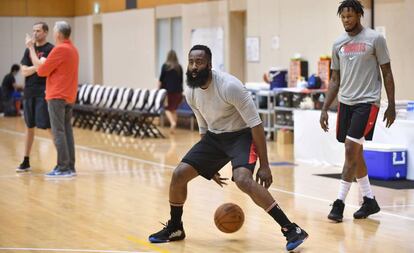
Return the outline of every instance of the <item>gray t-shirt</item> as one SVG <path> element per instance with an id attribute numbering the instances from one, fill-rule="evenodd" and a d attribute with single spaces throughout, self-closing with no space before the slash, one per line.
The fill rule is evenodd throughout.
<path id="1" fill-rule="evenodd" d="M 331 70 L 340 70 L 340 85 L 338 98 L 341 103 L 352 105 L 359 103 L 380 103 L 382 81 L 379 66 L 390 62 L 390 60 L 385 38 L 375 31 L 368 28 L 364 28 L 360 33 L 352 37 L 345 33 L 336 40 L 333 46 Z"/>
<path id="2" fill-rule="evenodd" d="M 241 82 L 235 77 L 229 74 L 212 70 L 212 80 L 207 89 L 193 88 L 186 87 L 185 92 L 186 99 L 195 114 L 199 127 L 199 132 L 204 135 L 207 130 L 217 134 L 228 132 L 234 132 L 242 129 L 254 127 L 262 123 L 254 103 L 250 94 Z"/>

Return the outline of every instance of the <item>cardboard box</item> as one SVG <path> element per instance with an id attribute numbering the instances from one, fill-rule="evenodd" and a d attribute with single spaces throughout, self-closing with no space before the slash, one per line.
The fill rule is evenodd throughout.
<path id="1" fill-rule="evenodd" d="M 294 131 L 281 129 L 277 131 L 277 143 L 280 144 L 293 144 L 293 132 Z"/>

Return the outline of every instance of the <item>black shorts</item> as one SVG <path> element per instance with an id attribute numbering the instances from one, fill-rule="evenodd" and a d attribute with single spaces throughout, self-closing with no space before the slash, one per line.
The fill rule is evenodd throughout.
<path id="1" fill-rule="evenodd" d="M 189 151 L 181 161 L 194 167 L 200 175 L 207 179 L 211 179 L 216 173 L 230 161 L 232 165 L 233 170 L 240 167 L 245 167 L 253 172 L 256 164 L 257 159 L 256 146 L 254 145 L 250 127 L 236 132 L 217 134 L 208 131 L 204 137 L 196 144 Z"/>
<path id="2" fill-rule="evenodd" d="M 51 127 L 50 122 L 48 108 L 47 103 L 44 97 L 33 97 L 29 98 L 23 99 L 24 117 L 26 125 L 28 128 L 32 128 L 36 127 L 42 129 L 48 129 Z"/>
<path id="3" fill-rule="evenodd" d="M 336 130 L 337 141 L 344 143 L 347 136 L 360 140 L 363 136 L 366 140 L 372 140 L 373 135 L 376 121 L 379 109 L 375 104 L 366 103 L 356 104 L 351 106 L 341 103 L 338 105 L 337 126 Z"/>

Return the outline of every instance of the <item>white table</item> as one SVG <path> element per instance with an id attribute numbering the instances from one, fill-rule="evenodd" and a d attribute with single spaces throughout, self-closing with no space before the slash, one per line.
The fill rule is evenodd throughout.
<path id="1" fill-rule="evenodd" d="M 337 142 L 335 134 L 336 128 L 336 113 L 329 112 L 329 124 L 330 130 L 326 134 L 320 127 L 319 121 L 320 115 L 320 111 L 312 110 L 294 110 L 294 150 L 295 160 L 305 162 L 321 163 L 342 166 L 344 162 L 345 151 L 342 143 Z M 407 179 L 414 180 L 414 121 L 408 120 L 397 119 L 390 128 L 386 128 L 384 122 L 382 122 L 383 112 L 380 110 L 377 121 L 374 133 L 373 142 L 379 143 L 394 144 L 406 147 L 408 152 L 408 162 Z"/>

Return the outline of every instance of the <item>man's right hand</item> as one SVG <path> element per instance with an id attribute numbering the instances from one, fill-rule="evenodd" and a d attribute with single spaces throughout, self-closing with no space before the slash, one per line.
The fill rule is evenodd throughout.
<path id="1" fill-rule="evenodd" d="M 321 112 L 320 121 L 321 128 L 326 132 L 328 132 L 329 128 L 328 121 L 328 114 L 326 110 L 322 110 Z"/>
<path id="2" fill-rule="evenodd" d="M 26 34 L 25 43 L 27 48 L 33 47 L 34 43 L 34 41 L 33 37 L 28 34 Z"/>
<path id="3" fill-rule="evenodd" d="M 212 179 L 221 187 L 224 187 L 222 186 L 227 185 L 227 182 L 225 182 L 229 179 L 227 178 L 222 178 L 220 174 L 218 173 L 216 173 L 213 177 Z"/>

